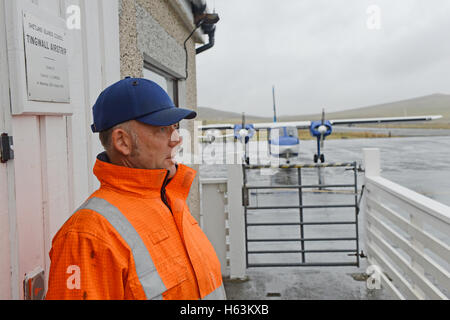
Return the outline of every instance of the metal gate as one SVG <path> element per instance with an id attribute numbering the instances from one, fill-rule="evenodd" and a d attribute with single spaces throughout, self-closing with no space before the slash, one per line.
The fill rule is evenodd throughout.
<path id="1" fill-rule="evenodd" d="M 254 267 L 282 267 L 305 266 L 354 266 L 359 267 L 360 259 L 359 250 L 358 217 L 359 210 L 357 180 L 357 162 L 352 163 L 297 165 L 278 166 L 277 170 L 288 170 L 296 172 L 297 183 L 292 185 L 263 186 L 259 185 L 252 185 L 248 183 L 249 174 L 251 170 L 265 170 L 273 168 L 269 166 L 251 165 L 243 165 L 243 200 L 245 219 L 246 261 L 247 268 Z M 292 196 L 279 200 L 285 202 L 295 197 L 298 199 L 296 204 L 283 205 L 279 204 L 260 205 L 253 200 L 258 196 L 258 190 L 272 190 L 270 189 L 291 190 Z M 344 170 L 353 170 L 350 183 L 323 184 L 321 173 L 326 168 L 344 168 Z M 342 194 L 350 195 L 352 203 L 310 204 L 305 203 L 305 195 L 308 191 L 320 199 L 322 193 L 333 193 L 336 199 Z M 312 228 L 317 226 L 329 228 L 333 226 L 349 226 L 344 229 L 354 228 L 350 235 L 342 236 L 327 236 L 329 232 L 325 230 L 323 235 L 312 237 L 306 235 L 308 228 Z M 333 212 L 322 215 L 329 219 L 315 220 L 317 210 L 327 210 L 331 208 L 336 211 L 349 209 L 351 218 L 343 220 L 335 218 Z M 307 169 L 313 169 L 319 173 L 317 184 L 302 184 L 302 173 Z M 309 256 L 317 254 L 324 255 L 343 255 L 352 261 L 315 261 Z M 258 256 L 282 257 L 284 255 L 290 257 L 289 261 L 279 261 L 283 258 L 276 258 L 276 261 L 264 262 L 253 261 Z M 288 234 L 285 230 L 297 228 L 295 236 L 274 237 L 269 234 L 276 228 L 280 234 Z M 261 221 L 259 212 L 268 212 L 273 213 L 271 221 Z M 352 247 L 344 248 L 337 243 L 352 243 Z M 317 244 L 334 245 L 334 247 L 318 248 Z M 280 212 L 284 210 L 292 211 L 282 216 Z M 267 231 L 256 231 L 260 228 L 266 228 Z M 269 200 L 266 195 L 262 200 Z M 272 196 L 277 193 L 268 193 Z M 289 216 L 288 221 L 284 221 Z M 290 244 L 287 248 L 285 244 Z M 314 244 L 312 249 L 310 244 Z"/>

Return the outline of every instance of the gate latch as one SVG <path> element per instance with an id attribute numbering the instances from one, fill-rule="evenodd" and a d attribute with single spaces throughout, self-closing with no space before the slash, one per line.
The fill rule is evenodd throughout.
<path id="1" fill-rule="evenodd" d="M 0 161 L 1 163 L 5 163 L 9 160 L 10 160 L 14 159 L 13 138 L 14 137 L 10 136 L 6 133 L 2 133 L 1 135 L 0 146 Z"/>
<path id="2" fill-rule="evenodd" d="M 249 197 L 248 190 L 244 185 L 242 188 L 242 205 L 245 207 L 249 206 Z"/>

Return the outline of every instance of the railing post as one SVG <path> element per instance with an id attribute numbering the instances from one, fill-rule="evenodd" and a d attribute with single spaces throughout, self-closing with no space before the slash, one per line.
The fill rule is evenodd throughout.
<path id="1" fill-rule="evenodd" d="M 230 279 L 242 279 L 246 278 L 246 263 L 245 240 L 245 230 L 244 209 L 242 203 L 242 196 L 243 178 L 242 165 L 237 164 L 227 166 L 228 172 L 228 183 L 227 187 L 228 193 L 228 201 L 229 223 L 230 235 L 229 233 L 230 249 L 229 253 L 230 259 Z"/>
<path id="2" fill-rule="evenodd" d="M 410 237 L 410 242 L 411 246 L 419 252 L 423 257 L 425 254 L 424 249 L 424 245 L 416 237 L 415 239 L 414 233 L 409 233 Z M 419 261 L 417 261 L 415 257 L 411 255 L 411 268 L 414 270 L 424 278 L 425 276 L 424 268 Z M 417 216 L 412 213 L 409 214 L 410 218 L 410 222 L 412 226 L 422 231 L 423 233 L 423 221 Z M 420 298 L 425 300 L 426 296 L 418 283 L 413 279 L 411 280 L 413 289 Z"/>
<path id="3" fill-rule="evenodd" d="M 367 178 L 372 177 L 376 177 L 380 175 L 380 154 L 379 149 L 375 148 L 363 148 L 363 162 L 365 175 L 364 179 L 365 191 L 365 195 L 369 195 L 371 193 L 371 189 L 368 183 Z M 370 212 L 370 208 L 367 204 L 364 196 L 360 210 L 360 215 L 362 212 L 365 216 L 364 222 L 366 252 L 369 266 L 377 262 L 374 258 L 370 249 L 370 245 L 374 245 L 369 231 L 371 227 L 370 219 L 368 219 Z"/>
<path id="4" fill-rule="evenodd" d="M 380 174 L 380 153 L 379 149 L 375 148 L 364 148 L 363 151 L 364 162 L 365 174 L 366 177 L 375 176 L 379 176 Z"/>

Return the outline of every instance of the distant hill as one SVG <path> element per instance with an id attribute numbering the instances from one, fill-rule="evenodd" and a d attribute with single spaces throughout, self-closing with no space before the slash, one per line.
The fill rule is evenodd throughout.
<path id="1" fill-rule="evenodd" d="M 450 95 L 444 94 L 433 94 L 426 96 L 404 100 L 342 111 L 326 113 L 326 119 L 333 119 L 355 118 L 378 117 L 408 116 L 421 115 L 443 115 L 442 119 L 430 122 L 426 125 L 431 127 L 438 126 L 442 126 L 446 127 L 450 126 Z M 198 120 L 205 120 L 205 123 L 240 123 L 242 115 L 238 113 L 218 110 L 206 107 L 198 107 Z M 321 113 L 310 115 L 299 115 L 279 116 L 277 120 L 282 121 L 311 120 L 316 120 L 321 118 Z M 246 122 L 270 122 L 273 118 L 265 117 L 260 117 L 246 114 Z"/>
<path id="2" fill-rule="evenodd" d="M 197 120 L 203 120 L 207 123 L 240 123 L 242 120 L 242 114 L 234 112 L 224 111 L 211 108 L 207 107 L 198 107 L 197 111 L 198 115 Z M 268 118 L 260 117 L 247 114 L 245 116 L 247 122 L 259 122 L 272 121 Z"/>
<path id="3" fill-rule="evenodd" d="M 335 112 L 326 113 L 326 118 L 331 119 L 357 118 L 372 117 L 412 116 L 419 115 L 443 115 L 442 119 L 432 122 L 446 123 L 450 123 L 450 95 L 442 94 L 435 94 L 426 96 L 405 100 L 358 108 Z M 316 115 L 300 116 L 281 116 L 279 121 L 291 121 L 294 117 L 296 120 L 315 119 L 320 119 L 322 114 L 314 114 Z"/>

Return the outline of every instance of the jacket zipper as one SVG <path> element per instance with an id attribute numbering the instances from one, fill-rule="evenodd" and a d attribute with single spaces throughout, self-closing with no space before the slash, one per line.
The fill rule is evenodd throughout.
<path id="1" fill-rule="evenodd" d="M 172 214 L 173 215 L 172 209 L 168 203 L 166 195 L 165 187 L 167 186 L 168 182 L 168 176 L 170 173 L 170 171 L 168 171 L 165 177 L 161 190 L 161 198 L 163 202 L 168 208 Z M 185 243 L 184 244 L 184 239 L 182 239 L 182 243 L 184 247 L 189 262 L 193 271 L 193 275 L 197 283 L 198 294 L 200 298 L 201 296 L 199 284 L 199 283 L 196 272 L 191 260 Z"/>
<path id="2" fill-rule="evenodd" d="M 173 216 L 173 213 L 171 207 L 169 205 L 167 200 L 165 187 L 167 186 L 168 182 L 168 177 L 170 173 L 170 171 L 169 170 L 166 174 L 161 190 L 161 198 L 163 202 L 168 208 L 172 214 Z"/>

